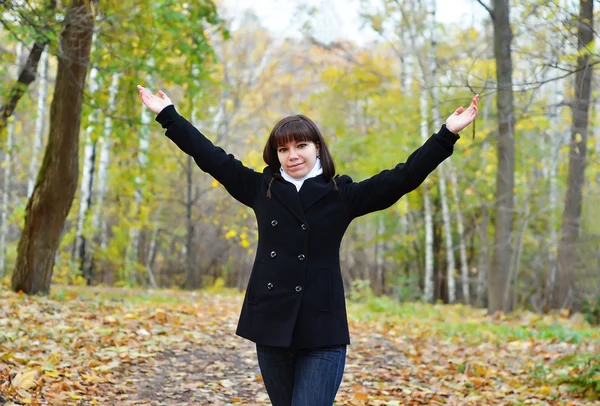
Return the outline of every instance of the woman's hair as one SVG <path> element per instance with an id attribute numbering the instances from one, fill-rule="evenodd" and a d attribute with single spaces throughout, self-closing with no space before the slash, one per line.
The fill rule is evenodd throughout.
<path id="1" fill-rule="evenodd" d="M 281 166 L 278 157 L 277 148 L 290 142 L 310 141 L 319 147 L 319 154 L 325 179 L 330 180 L 335 176 L 335 167 L 333 159 L 328 149 L 323 136 L 314 122 L 304 115 L 293 115 L 281 119 L 274 127 L 266 143 L 263 153 L 263 158 L 266 164 L 270 166 L 274 173 L 278 173 Z"/>

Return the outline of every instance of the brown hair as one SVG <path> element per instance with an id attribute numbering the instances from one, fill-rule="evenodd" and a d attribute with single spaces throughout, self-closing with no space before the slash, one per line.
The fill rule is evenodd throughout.
<path id="1" fill-rule="evenodd" d="M 292 141 L 308 141 L 312 142 L 319 147 L 319 154 L 323 170 L 323 174 L 326 180 L 334 179 L 335 173 L 335 165 L 332 157 L 328 149 L 323 136 L 314 122 L 307 117 L 299 114 L 283 118 L 273 128 L 264 148 L 263 154 L 263 158 L 265 162 L 272 170 L 274 174 L 278 174 L 281 166 L 278 157 L 277 150 L 278 146 L 287 144 Z"/>

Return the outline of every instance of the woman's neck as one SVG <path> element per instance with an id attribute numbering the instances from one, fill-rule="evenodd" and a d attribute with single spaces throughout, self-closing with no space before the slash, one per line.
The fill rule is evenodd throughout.
<path id="1" fill-rule="evenodd" d="M 286 173 L 281 167 L 280 170 L 282 177 L 287 181 L 295 185 L 298 192 L 305 180 L 315 177 L 323 173 L 323 170 L 321 164 L 320 158 L 317 158 L 314 166 L 308 174 L 301 178 L 295 178 Z"/>

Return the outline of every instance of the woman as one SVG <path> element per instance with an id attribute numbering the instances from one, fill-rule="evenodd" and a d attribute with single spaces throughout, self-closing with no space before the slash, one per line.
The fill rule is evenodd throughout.
<path id="1" fill-rule="evenodd" d="M 268 394 L 274 406 L 332 406 L 341 381 L 345 364 L 346 347 L 350 342 L 339 256 L 340 244 L 345 231 L 354 218 L 390 207 L 405 194 L 417 188 L 440 163 L 451 155 L 459 132 L 473 121 L 478 113 L 478 94 L 466 110 L 460 107 L 451 115 L 438 133 L 433 135 L 403 163 L 361 182 L 355 182 L 348 176 L 335 176 L 335 166 L 322 134 L 311 120 L 301 115 L 286 117 L 274 127 L 265 145 L 263 156 L 267 166 L 261 173 L 245 167 L 241 162 L 214 145 L 176 111 L 170 99 L 160 90 L 157 97 L 141 85 L 137 87 L 142 101 L 156 115 L 156 119 L 166 130 L 166 134 L 180 149 L 194 158 L 199 167 L 219 181 L 234 198 L 253 209 L 257 220 L 259 237 L 257 250 L 236 333 L 256 343 L 258 362 Z"/>

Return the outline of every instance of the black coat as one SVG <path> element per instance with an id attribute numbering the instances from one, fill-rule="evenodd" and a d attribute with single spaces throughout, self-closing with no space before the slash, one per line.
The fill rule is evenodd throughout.
<path id="1" fill-rule="evenodd" d="M 185 119 L 178 114 L 173 106 L 168 106 L 155 119 L 167 130 L 166 135 L 177 144 L 179 148 L 194 158 L 199 167 L 219 181 L 234 198 L 253 209 L 257 219 L 259 239 L 255 260 L 245 296 L 236 334 L 260 344 L 279 347 L 311 348 L 350 343 L 339 255 L 340 244 L 345 231 L 354 218 L 390 207 L 405 194 L 417 188 L 434 169 L 453 152 L 453 145 L 459 137 L 442 126 L 441 131 L 432 136 L 403 163 L 361 182 L 353 182 L 349 176 L 340 176 L 334 179 L 339 189 L 335 191 L 333 181 L 326 181 L 322 175 L 306 180 L 298 193 L 294 185 L 278 177 L 272 182 L 273 174 L 268 166 L 260 173 L 246 167 L 232 155 L 215 146 Z M 267 193 L 270 184 L 270 198 Z"/>

